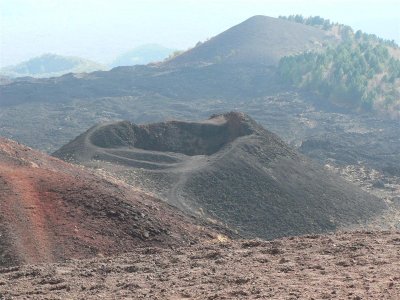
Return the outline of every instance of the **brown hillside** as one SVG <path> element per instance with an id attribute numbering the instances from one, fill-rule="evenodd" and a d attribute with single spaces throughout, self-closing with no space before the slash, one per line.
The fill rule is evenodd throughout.
<path id="1" fill-rule="evenodd" d="M 181 299 L 348 299 L 389 299 L 398 300 L 400 293 L 400 253 L 400 232 L 354 232 L 320 236 L 314 235 L 276 240 L 270 242 L 252 241 L 229 242 L 216 244 L 203 244 L 175 249 L 165 249 L 153 248 L 139 250 L 113 258 L 77 261 L 61 264 L 27 266 L 16 268 L 2 269 L 0 273 L 0 294 L 5 299 L 156 299 L 174 300 Z"/>
<path id="2" fill-rule="evenodd" d="M 177 211 L 148 195 L 128 188 L 122 184 L 111 182 L 94 174 L 16 143 L 9 140 L 0 139 L 0 152 L 0 266 L 24 263 L 54 262 L 70 258 L 82 258 L 126 252 L 136 247 L 184 245 L 204 239 L 211 239 L 214 235 L 212 229 L 207 229 L 192 219 L 190 220 Z"/>

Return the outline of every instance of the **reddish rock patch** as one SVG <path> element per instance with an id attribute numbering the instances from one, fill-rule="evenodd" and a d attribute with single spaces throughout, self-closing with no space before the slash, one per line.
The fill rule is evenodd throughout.
<path id="1" fill-rule="evenodd" d="M 150 246 L 165 247 L 191 244 L 204 239 L 211 239 L 218 235 L 207 224 L 187 217 L 175 209 L 148 195 L 132 189 L 121 183 L 111 182 L 93 173 L 53 158 L 8 140 L 0 140 L 0 227 L 2 236 L 6 237 L 1 245 L 2 257 L 2 265 L 25 263 L 55 262 L 69 258 L 85 258 L 101 255 L 108 255 L 130 251 L 137 247 Z"/>
<path id="2" fill-rule="evenodd" d="M 2 196 L 1 210 L 7 223 L 15 245 L 17 253 L 20 253 L 21 259 L 26 262 L 35 263 L 47 261 L 55 261 L 52 251 L 54 247 L 50 241 L 48 236 L 50 232 L 48 214 L 54 209 L 51 204 L 52 197 L 49 195 L 43 195 L 37 189 L 35 180 L 32 176 L 26 177 L 30 174 L 22 168 L 21 169 L 2 166 L 0 170 L 1 175 L 9 192 Z"/>

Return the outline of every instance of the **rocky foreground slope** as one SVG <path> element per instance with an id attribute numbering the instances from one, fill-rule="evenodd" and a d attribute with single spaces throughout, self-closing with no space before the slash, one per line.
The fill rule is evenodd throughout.
<path id="1" fill-rule="evenodd" d="M 362 226 L 386 210 L 386 205 L 383 201 L 363 191 L 314 163 L 287 145 L 279 138 L 262 127 L 245 114 L 233 112 L 214 116 L 207 120 L 199 122 L 174 121 L 144 125 L 136 125 L 129 122 L 120 122 L 95 126 L 60 149 L 54 155 L 67 161 L 71 161 L 95 168 L 105 169 L 126 182 L 152 192 L 169 203 L 190 214 L 219 221 L 247 236 L 271 239 L 284 236 L 325 232 L 347 227 Z"/>
<path id="2" fill-rule="evenodd" d="M 120 182 L 105 179 L 81 168 L 69 164 L 6 139 L 0 139 L 0 266 L 33 263 L 61 261 L 70 258 L 85 258 L 126 252 L 138 247 L 158 246 L 163 247 L 185 245 L 215 238 L 218 234 L 204 222 L 199 222 L 186 216 L 157 199 L 144 193 L 128 187 Z"/>
<path id="3" fill-rule="evenodd" d="M 112 258 L 103 258 L 54 264 L 29 266 L 0 269 L 0 299 L 14 299 L 193 299 L 383 299 L 397 299 L 400 294 L 400 232 L 354 232 L 322 236 L 314 235 L 281 239 L 269 242 L 261 241 L 223 241 L 173 249 L 150 248 L 137 250 L 131 253 Z"/>

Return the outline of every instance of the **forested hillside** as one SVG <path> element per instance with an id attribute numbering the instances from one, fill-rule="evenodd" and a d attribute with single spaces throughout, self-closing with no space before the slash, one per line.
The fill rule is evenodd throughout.
<path id="1" fill-rule="evenodd" d="M 394 41 L 383 40 L 373 35 L 366 34 L 359 31 L 355 32 L 348 26 L 332 23 L 328 20 L 318 17 L 304 18 L 300 16 L 291 16 L 286 19 L 322 28 L 331 31 L 340 36 L 343 42 L 336 46 L 331 46 L 321 52 L 308 52 L 282 58 L 278 68 L 280 78 L 285 82 L 301 89 L 315 93 L 323 101 L 328 101 L 335 104 L 359 110 L 372 110 L 391 113 L 390 114 L 398 117 L 400 108 L 400 62 L 396 57 L 400 49 Z"/>

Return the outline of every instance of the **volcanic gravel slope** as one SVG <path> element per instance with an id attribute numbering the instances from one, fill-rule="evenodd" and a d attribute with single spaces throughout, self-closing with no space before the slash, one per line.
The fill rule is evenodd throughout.
<path id="1" fill-rule="evenodd" d="M 229 63 L 236 64 L 241 63 L 271 65 L 276 65 L 281 57 L 305 51 L 320 50 L 328 44 L 338 43 L 338 39 L 325 31 L 314 27 L 265 16 L 259 15 L 252 17 L 212 38 L 206 42 L 202 43 L 167 62 L 164 64 L 175 66 L 218 63 Z"/>
<path id="2" fill-rule="evenodd" d="M 281 239 L 268 242 L 253 240 L 207 243 L 173 249 L 148 248 L 139 250 L 113 258 L 103 258 L 54 264 L 46 264 L 0 269 L 0 299 L 14 299 L 175 299 L 369 299 L 399 299 L 400 291 L 400 232 L 353 232 L 328 235 L 313 235 Z"/>
<path id="3" fill-rule="evenodd" d="M 245 114 L 233 112 L 221 115 L 215 115 L 206 121 L 198 122 L 186 122 L 174 121 L 144 125 L 137 125 L 127 122 L 122 122 L 95 126 L 53 154 L 60 158 L 107 170 L 129 183 L 143 188 L 154 193 L 171 204 L 189 213 L 220 221 L 249 237 L 273 238 L 285 236 L 332 231 L 342 227 L 364 225 L 371 218 L 381 213 L 387 207 L 382 201 L 366 193 L 312 162 L 291 148 L 276 136 L 263 128 Z"/>
<path id="4" fill-rule="evenodd" d="M 83 258 L 120 253 L 129 251 L 136 247 L 185 245 L 217 236 L 214 231 L 202 226 L 206 224 L 186 217 L 175 209 L 170 207 L 165 203 L 116 181 L 112 182 L 83 169 L 69 164 L 6 139 L 0 139 L 0 266 L 31 263 L 54 262 L 69 258 Z"/>

